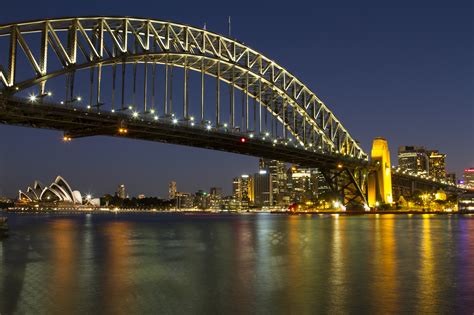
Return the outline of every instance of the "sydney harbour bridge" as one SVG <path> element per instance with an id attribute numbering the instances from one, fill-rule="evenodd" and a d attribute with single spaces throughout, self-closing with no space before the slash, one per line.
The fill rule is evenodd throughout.
<path id="1" fill-rule="evenodd" d="M 240 42 L 204 29 L 166 21 L 124 17 L 73 17 L 14 23 L 0 26 L 0 122 L 6 124 L 62 130 L 66 142 L 78 137 L 101 135 L 124 137 L 177 144 L 225 151 L 284 161 L 306 167 L 319 168 L 330 187 L 348 205 L 368 205 L 378 200 L 390 203 L 392 175 L 400 182 L 419 183 L 423 185 L 450 188 L 447 184 L 402 174 L 392 174 L 386 142 L 373 152 L 371 161 L 360 145 L 326 105 L 305 84 L 279 64 Z"/>

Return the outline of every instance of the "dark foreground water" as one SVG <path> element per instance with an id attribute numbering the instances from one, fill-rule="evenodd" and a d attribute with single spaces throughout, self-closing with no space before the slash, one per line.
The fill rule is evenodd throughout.
<path id="1" fill-rule="evenodd" d="M 275 215 L 217 215 L 105 214 L 61 216 L 14 215 L 10 214 L 11 237 L 0 241 L 0 314 L 93 314 L 97 313 L 120 314 L 175 314 L 256 313 L 260 314 L 369 313 L 451 313 L 474 314 L 474 216 L 442 215 L 372 215 L 350 216 L 319 215 L 297 216 Z"/>

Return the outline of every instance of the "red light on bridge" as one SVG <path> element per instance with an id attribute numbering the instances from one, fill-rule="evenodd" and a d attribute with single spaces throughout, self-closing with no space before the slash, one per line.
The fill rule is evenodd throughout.
<path id="1" fill-rule="evenodd" d="M 245 143 L 247 141 L 246 138 L 242 137 L 240 140 L 241 143 Z"/>

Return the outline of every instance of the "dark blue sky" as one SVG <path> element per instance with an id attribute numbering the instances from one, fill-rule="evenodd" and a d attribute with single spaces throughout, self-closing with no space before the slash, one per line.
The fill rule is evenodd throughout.
<path id="1" fill-rule="evenodd" d="M 227 34 L 227 15 L 232 15 L 232 36 L 273 59 L 299 77 L 327 104 L 355 138 L 359 139 L 367 153 L 373 137 L 382 136 L 388 139 L 392 153 L 392 162 L 396 162 L 396 150 L 399 145 L 421 145 L 447 153 L 448 171 L 455 171 L 460 175 L 463 168 L 474 166 L 473 124 L 474 84 L 473 46 L 474 38 L 474 8 L 471 0 L 446 1 L 294 1 L 271 5 L 260 1 L 193 1 L 44 1 L 11 1 L 1 6 L 0 23 L 48 17 L 91 15 L 127 15 L 169 20 L 199 26 L 207 23 L 208 30 Z M 192 192 L 212 186 L 221 186 L 229 193 L 232 177 L 242 173 L 257 171 L 257 158 L 193 148 L 133 140 L 98 137 L 79 139 L 67 144 L 60 142 L 63 133 L 0 125 L 0 194 L 12 196 L 35 179 L 48 182 L 60 173 L 77 189 L 97 195 L 115 191 L 117 183 L 125 183 L 130 194 L 166 195 L 168 182 L 176 179 L 179 190 Z"/>

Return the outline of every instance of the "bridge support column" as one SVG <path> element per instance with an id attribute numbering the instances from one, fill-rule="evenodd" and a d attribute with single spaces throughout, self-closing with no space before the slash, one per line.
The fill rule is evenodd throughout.
<path id="1" fill-rule="evenodd" d="M 346 168 L 340 163 L 335 170 L 322 169 L 320 170 L 329 186 L 348 210 L 363 210 L 367 205 L 366 193 L 367 181 L 367 170 L 363 168 Z"/>
<path id="2" fill-rule="evenodd" d="M 368 199 L 370 207 L 375 207 L 378 202 L 391 204 L 393 202 L 391 174 L 390 153 L 388 147 L 387 139 L 381 138 L 375 138 L 373 141 L 371 156 L 372 161 L 376 166 L 376 170 L 371 172 L 369 175 L 368 186 Z"/>

